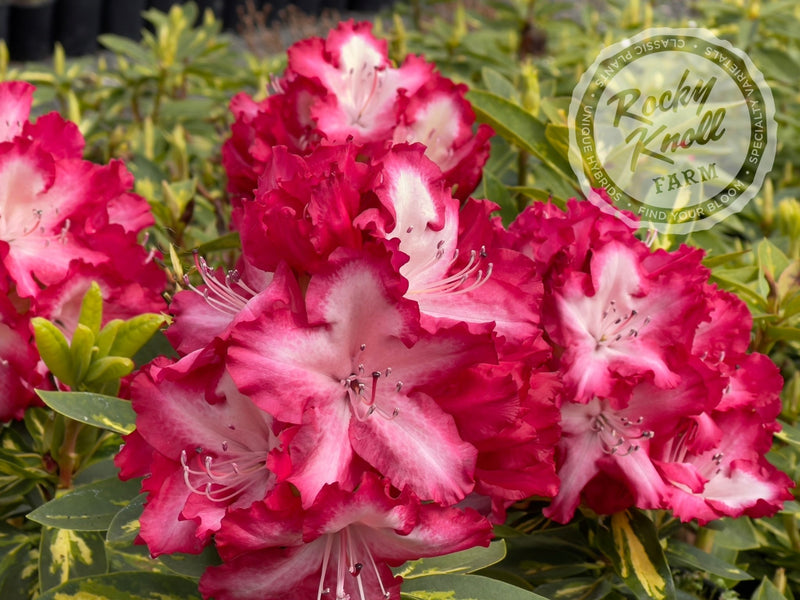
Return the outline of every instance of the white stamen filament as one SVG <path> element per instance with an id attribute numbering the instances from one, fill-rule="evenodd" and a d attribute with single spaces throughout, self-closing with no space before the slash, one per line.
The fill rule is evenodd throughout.
<path id="1" fill-rule="evenodd" d="M 633 309 L 621 315 L 617 309 L 617 304 L 615 300 L 610 300 L 608 308 L 601 314 L 600 331 L 594 335 L 598 348 L 603 345 L 611 345 L 623 339 L 637 338 L 641 330 L 651 322 L 651 318 L 649 316 L 641 318 L 637 310 Z"/>
<path id="2" fill-rule="evenodd" d="M 234 269 L 226 272 L 224 285 L 216 276 L 213 269 L 209 267 L 205 260 L 195 252 L 195 265 L 206 286 L 206 290 L 201 290 L 191 283 L 188 276 L 184 276 L 185 285 L 191 290 L 201 295 L 211 307 L 225 314 L 235 315 L 243 309 L 249 300 L 258 293 L 243 282 L 238 271 Z M 235 285 L 240 291 L 234 290 Z"/>
<path id="3" fill-rule="evenodd" d="M 187 453 L 184 449 L 181 453 L 181 462 L 184 473 L 184 480 L 187 486 L 192 492 L 206 496 L 210 500 L 216 502 L 225 502 L 237 497 L 253 486 L 262 481 L 266 473 L 266 457 L 263 452 L 256 452 L 248 450 L 238 453 L 233 457 L 220 460 L 207 454 L 202 461 L 203 467 L 199 469 L 190 467 Z M 227 442 L 223 442 L 223 448 L 227 448 Z"/>
<path id="4" fill-rule="evenodd" d="M 644 421 L 643 417 L 639 417 L 636 421 L 632 421 L 626 417 L 621 417 L 613 413 L 600 412 L 592 420 L 591 428 L 597 435 L 604 453 L 619 456 L 626 456 L 640 449 L 640 445 L 634 442 L 643 439 L 653 438 L 654 432 L 640 427 Z"/>
<path id="5" fill-rule="evenodd" d="M 368 570 L 375 576 L 384 599 L 390 598 L 390 593 L 386 591 L 381 578 L 377 564 L 368 546 L 360 536 L 358 531 L 351 527 L 347 527 L 341 531 L 327 535 L 322 563 L 320 579 L 318 587 L 317 600 L 321 600 L 331 592 L 331 588 L 325 585 L 325 581 L 331 561 L 332 552 L 335 544 L 337 551 L 335 556 L 336 564 L 336 573 L 335 600 L 350 600 L 351 596 L 345 590 L 348 575 L 356 578 L 356 583 L 360 600 L 367 600 L 362 577 L 364 573 L 364 566 L 368 566 Z M 367 564 L 357 558 L 366 554 Z"/>
<path id="6" fill-rule="evenodd" d="M 480 287 L 489 279 L 493 270 L 493 263 L 487 263 L 485 272 L 481 267 L 482 261 L 487 256 L 485 248 L 481 247 L 480 252 L 470 251 L 470 259 L 465 266 L 457 272 L 437 281 L 428 283 L 409 291 L 409 295 L 418 294 L 443 294 L 454 295 L 467 293 Z M 405 275 L 411 282 L 417 274 L 422 273 L 428 268 L 443 257 L 444 253 L 442 249 L 443 241 L 437 245 L 437 250 L 433 258 Z M 448 263 L 448 269 L 454 264 L 458 256 L 457 249 Z M 474 281 L 470 284 L 465 286 L 469 279 L 474 276 Z"/>

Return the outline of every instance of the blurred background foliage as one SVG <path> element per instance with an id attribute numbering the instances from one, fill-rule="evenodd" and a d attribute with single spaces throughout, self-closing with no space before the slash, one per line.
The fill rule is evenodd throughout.
<path id="1" fill-rule="evenodd" d="M 477 116 L 498 131 L 478 195 L 497 202 L 506 223 L 533 200 L 562 203 L 581 189 L 568 164 L 567 112 L 573 88 L 602 48 L 653 26 L 704 27 L 748 53 L 773 91 L 779 128 L 777 157 L 760 193 L 743 211 L 710 230 L 684 236 L 660 235 L 653 244 L 667 249 L 686 243 L 705 248 L 713 282 L 745 299 L 755 317 L 751 349 L 769 354 L 784 374 L 782 425 L 769 458 L 797 482 L 800 476 L 800 92 L 794 82 L 800 70 L 800 5 L 793 1 L 728 0 L 712 2 L 630 0 L 551 2 L 528 0 L 411 0 L 375 17 L 375 33 L 388 38 L 393 58 L 399 63 L 408 53 L 423 54 L 445 75 L 468 85 Z M 307 17 L 293 10 L 272 21 L 253 11 L 238 35 L 225 34 L 211 13 L 199 18 L 195 4 L 188 3 L 165 14 L 149 9 L 141 42 L 108 35 L 100 37 L 101 54 L 69 61 L 57 46 L 50 64 L 12 64 L 0 43 L 0 79 L 24 79 L 37 85 L 36 112 L 57 110 L 78 124 L 87 141 L 86 159 L 102 162 L 121 157 L 136 177 L 136 191 L 149 201 L 157 222 L 147 242 L 169 257 L 176 287 L 195 247 L 219 263 L 232 261 L 239 240 L 228 232 L 229 211 L 220 151 L 231 121 L 227 103 L 239 90 L 263 98 L 270 78 L 285 67 L 285 47 L 304 36 L 325 34 L 338 16 Z M 103 411 L 116 417 L 114 428 L 99 421 L 76 428 L 68 402 L 56 411 L 32 408 L 23 422 L 3 425 L 0 438 L 0 597 L 9 600 L 33 598 L 126 589 L 130 598 L 149 598 L 152 592 L 175 598 L 197 598 L 195 579 L 216 558 L 211 550 L 198 557 L 178 556 L 150 559 L 142 546 L 133 545 L 143 500 L 136 496 L 138 482 L 119 483 L 111 460 L 122 435 L 133 426 L 125 405 L 104 406 Z M 598 517 L 585 511 L 565 527 L 541 517 L 542 503 L 534 500 L 514 506 L 506 525 L 497 528 L 500 546 L 459 560 L 424 563 L 439 574 L 473 572 L 471 592 L 493 598 L 489 581 L 510 583 L 520 598 L 584 599 L 652 598 L 635 574 L 644 563 L 665 582 L 665 599 L 800 599 L 800 503 L 791 501 L 775 518 L 722 520 L 703 527 L 680 523 L 662 511 L 628 511 L 620 517 Z M 410 599 L 437 598 L 435 580 L 418 576 L 411 570 L 405 595 Z M 158 337 L 129 359 L 139 365 L 167 349 Z M 70 439 L 70 477 L 59 474 L 65 439 Z M 90 385 L 77 399 L 85 406 L 99 400 Z M 76 518 L 89 513 L 97 518 L 76 524 Z"/>

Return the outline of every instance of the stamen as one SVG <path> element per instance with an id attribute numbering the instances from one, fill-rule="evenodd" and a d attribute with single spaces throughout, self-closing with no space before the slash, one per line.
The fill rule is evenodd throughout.
<path id="1" fill-rule="evenodd" d="M 35 231 L 39 227 L 44 212 L 40 209 L 34 209 L 32 210 L 35 221 L 29 229 L 24 227 L 22 234 L 23 237 L 29 235 Z M 42 234 L 45 231 L 42 229 Z"/>
<path id="2" fill-rule="evenodd" d="M 266 467 L 266 458 L 262 452 L 247 451 L 238 453 L 236 457 L 221 460 L 207 454 L 202 461 L 203 469 L 198 469 L 190 467 L 187 453 L 183 449 L 180 460 L 184 473 L 184 480 L 187 486 L 192 492 L 204 495 L 213 502 L 225 502 L 239 496 L 254 485 L 262 482 Z M 223 449 L 227 448 L 227 442 L 223 442 Z M 198 454 L 202 453 L 202 448 L 198 448 Z"/>
<path id="3" fill-rule="evenodd" d="M 238 270 L 233 269 L 226 273 L 224 283 L 220 282 L 213 269 L 209 267 L 205 260 L 195 251 L 194 256 L 195 266 L 207 289 L 200 290 L 191 283 L 188 275 L 184 275 L 184 282 L 187 288 L 201 295 L 212 308 L 229 315 L 234 315 L 241 311 L 250 299 L 258 293 L 241 281 L 241 276 Z M 242 293 L 235 291 L 234 286 L 238 288 Z"/>
<path id="4" fill-rule="evenodd" d="M 482 262 L 488 255 L 483 245 L 479 251 L 471 250 L 469 259 L 466 265 L 457 272 L 437 281 L 428 283 L 409 291 L 409 294 L 450 294 L 450 295 L 467 293 L 476 289 L 484 284 L 489 278 L 493 271 L 493 263 L 487 264 L 485 273 L 481 267 Z M 407 279 L 412 280 L 442 257 L 443 240 L 437 244 L 437 251 L 435 257 L 406 274 Z M 448 268 L 454 264 L 458 256 L 458 249 L 449 261 Z M 475 279 L 472 283 L 464 287 L 468 280 L 474 275 Z"/>

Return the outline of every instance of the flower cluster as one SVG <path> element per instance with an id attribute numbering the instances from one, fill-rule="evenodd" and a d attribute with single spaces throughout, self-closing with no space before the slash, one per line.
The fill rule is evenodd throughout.
<path id="1" fill-rule="evenodd" d="M 275 80 L 272 85 L 276 93 L 259 102 L 242 92 L 232 100 L 231 109 L 236 118 L 230 139 L 222 151 L 229 178 L 229 190 L 234 198 L 250 198 L 275 147 L 284 146 L 292 153 L 306 155 L 318 146 L 337 146 L 350 141 L 361 151 L 376 159 L 397 143 L 423 143 L 427 157 L 437 164 L 449 186 L 456 186 L 456 198 L 466 199 L 480 180 L 483 165 L 488 158 L 491 129 L 483 124 L 473 133 L 474 113 L 465 98 L 466 87 L 454 83 L 434 70 L 434 65 L 419 57 L 409 56 L 400 67 L 394 67 L 388 57 L 386 41 L 377 39 L 371 34 L 371 23 L 341 23 L 326 39 L 312 38 L 297 43 L 288 50 L 288 66 L 283 77 Z"/>
<path id="2" fill-rule="evenodd" d="M 30 320 L 37 315 L 52 320 L 71 334 L 77 322 L 81 299 L 93 280 L 99 283 L 106 306 L 106 320 L 130 317 L 149 310 L 157 312 L 166 308 L 160 295 L 167 278 L 138 241 L 138 234 L 153 222 L 146 200 L 129 192 L 134 180 L 119 160 L 100 166 L 82 159 L 84 141 L 77 127 L 54 112 L 29 122 L 34 87 L 21 81 L 0 84 L 0 112 L 4 115 L 0 131 L 0 292 L 0 421 L 22 417 L 25 408 L 36 401 L 33 389 L 49 386 L 45 369 L 31 341 Z"/>
<path id="3" fill-rule="evenodd" d="M 140 538 L 153 553 L 198 552 L 213 540 L 224 562 L 204 572 L 201 593 L 218 600 L 287 598 L 400 598 L 400 582 L 389 566 L 486 544 L 511 503 L 531 496 L 552 499 L 546 515 L 568 521 L 581 501 L 598 512 L 610 512 L 631 506 L 672 509 L 682 519 L 773 513 L 787 497 L 789 480 L 764 460 L 775 426 L 781 377 L 766 357 L 748 354 L 750 315 L 740 300 L 709 285 L 699 250 L 649 251 L 628 226 L 588 203 L 571 202 L 566 212 L 545 203 L 528 208 L 507 231 L 491 217 L 495 204 L 470 198 L 486 161 L 488 127 L 476 127 L 462 88 L 445 79 L 421 58 L 411 57 L 396 69 L 367 24 L 344 23 L 324 39 L 307 40 L 290 48 L 288 69 L 263 103 L 240 94 L 231 104 L 236 120 L 225 151 L 235 227 L 243 247 L 235 269 L 218 270 L 196 255 L 196 275 L 174 299 L 168 335 L 180 358 L 157 360 L 135 378 L 131 393 L 138 424 L 116 459 L 124 478 L 147 475 Z"/>
<path id="4" fill-rule="evenodd" d="M 672 252 L 649 250 L 620 219 L 610 216 L 591 203 L 571 201 L 565 213 L 551 205 L 539 204 L 526 209 L 501 237 L 507 245 L 535 260 L 546 291 L 542 304 L 542 325 L 553 347 L 553 369 L 559 372 L 565 389 L 560 403 L 562 435 L 558 445 L 559 492 L 544 514 L 566 523 L 581 501 L 600 513 L 610 513 L 630 507 L 671 509 L 680 519 L 704 522 L 724 516 L 773 514 L 790 496 L 791 480 L 765 460 L 781 407 L 779 393 L 783 382 L 774 364 L 763 354 L 746 354 L 753 320 L 742 300 L 707 283 L 708 273 L 701 263 L 702 251 L 684 246 Z"/>

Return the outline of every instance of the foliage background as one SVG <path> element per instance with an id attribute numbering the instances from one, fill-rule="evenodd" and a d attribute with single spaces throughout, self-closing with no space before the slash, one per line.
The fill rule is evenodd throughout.
<path id="1" fill-rule="evenodd" d="M 705 248 L 713 281 L 744 299 L 754 315 L 751 350 L 768 353 L 784 374 L 782 425 L 769 458 L 798 482 L 800 474 L 800 97 L 794 81 L 800 69 L 800 7 L 793 0 L 654 3 L 631 0 L 550 3 L 520 0 L 442 2 L 415 0 L 376 18 L 376 33 L 387 37 L 396 62 L 409 53 L 423 54 L 447 76 L 470 85 L 475 112 L 498 132 L 477 194 L 499 203 L 505 222 L 534 200 L 562 203 L 580 190 L 567 160 L 567 111 L 572 89 L 601 48 L 652 26 L 704 26 L 749 54 L 774 92 L 779 126 L 776 162 L 760 193 L 745 210 L 709 231 L 683 236 L 659 235 L 654 245 L 671 249 L 684 242 Z M 296 39 L 326 33 L 337 17 L 306 18 L 294 11 L 269 28 L 253 14 L 240 38 L 224 35 L 210 14 L 200 19 L 191 3 L 168 13 L 146 12 L 154 32 L 145 31 L 142 43 L 107 35 L 100 39 L 107 51 L 95 57 L 68 62 L 58 47 L 49 65 L 10 65 L 6 48 L 0 44 L 0 79 L 24 79 L 37 85 L 37 112 L 55 109 L 78 124 L 87 141 L 86 158 L 100 162 L 122 157 L 136 177 L 136 191 L 148 200 L 157 222 L 146 243 L 162 250 L 173 293 L 180 287 L 194 247 L 219 264 L 233 262 L 238 236 L 226 233 L 229 214 L 219 150 L 229 128 L 228 100 L 241 89 L 262 98 L 271 75 L 284 67 L 284 47 Z M 81 392 L 42 394 L 49 407 L 29 410 L 24 421 L 4 425 L 0 431 L 0 597 L 10 600 L 36 598 L 198 598 L 196 578 L 217 559 L 212 549 L 197 557 L 182 555 L 150 559 L 145 548 L 134 544 L 143 501 L 138 482 L 119 482 L 112 461 L 122 435 L 133 429 L 134 416 L 127 402 L 106 396 L 116 383 L 111 379 L 78 382 Z M 603 518 L 585 511 L 564 527 L 541 516 L 542 503 L 534 499 L 515 506 L 492 547 L 404 565 L 406 598 L 600 599 L 608 598 L 800 599 L 800 503 L 790 501 L 775 518 L 722 520 L 704 527 L 680 523 L 662 511 L 631 511 Z M 146 327 L 108 355 L 138 366 L 171 349 L 159 333 L 144 343 L 165 319 L 151 318 Z M 40 351 L 52 371 L 81 352 L 74 341 L 55 354 L 44 349 L 37 329 Z M 99 308 L 88 296 L 81 323 L 95 323 Z"/>

